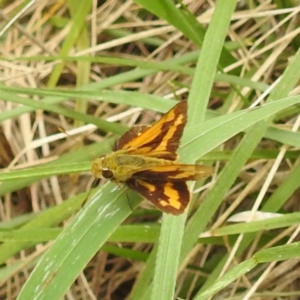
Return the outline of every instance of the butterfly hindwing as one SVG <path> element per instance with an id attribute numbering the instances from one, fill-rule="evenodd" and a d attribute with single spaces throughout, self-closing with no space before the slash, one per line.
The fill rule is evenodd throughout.
<path id="1" fill-rule="evenodd" d="M 158 182 L 154 182 L 150 180 L 145 180 L 133 177 L 126 181 L 127 186 L 138 193 L 151 202 L 157 207 L 164 212 L 175 215 L 181 214 L 187 206 L 189 202 L 190 196 L 188 188 L 186 182 L 182 181 L 171 182 L 171 181 Z"/>
<path id="2" fill-rule="evenodd" d="M 146 169 L 142 169 L 132 174 L 131 178 L 126 181 L 126 185 L 137 192 L 150 201 L 162 211 L 176 215 L 182 213 L 189 202 L 190 196 L 186 181 L 191 180 L 197 180 L 206 177 L 211 174 L 213 169 L 207 166 L 195 165 L 177 164 L 172 162 L 171 164 L 167 165 L 153 166 Z"/>
<path id="3" fill-rule="evenodd" d="M 139 129 L 130 130 L 123 135 L 117 145 L 117 150 L 126 150 L 127 153 L 135 155 L 142 155 L 149 156 L 171 160 L 175 160 L 177 158 L 176 151 L 178 149 L 183 130 L 187 120 L 186 114 L 187 114 L 187 101 L 181 101 L 152 126 L 147 128 L 143 126 Z"/>

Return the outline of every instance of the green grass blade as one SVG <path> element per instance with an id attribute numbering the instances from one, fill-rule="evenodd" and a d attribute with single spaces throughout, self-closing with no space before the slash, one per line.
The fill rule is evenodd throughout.
<path id="1" fill-rule="evenodd" d="M 188 114 L 188 126 L 198 125 L 203 122 L 208 101 L 212 85 L 225 38 L 232 14 L 236 4 L 236 0 L 227 1 L 225 7 L 223 2 L 218 2 L 217 6 L 210 24 L 205 36 L 202 49 L 197 64 L 188 100 L 189 107 Z M 181 244 L 187 215 L 187 211 L 179 217 L 168 216 L 164 214 L 158 248 L 151 298 L 153 300 L 162 300 L 174 298 L 175 287 L 180 254 Z M 188 18 L 173 6 L 174 18 L 182 16 L 181 23 L 179 19 L 177 24 L 185 26 L 185 24 L 190 25 L 195 24 L 193 17 Z M 196 37 L 200 26 L 192 26 L 186 29 L 192 31 Z M 184 155 L 184 162 L 190 163 L 196 161 Z M 160 4 L 164 3 L 170 5 L 170 1 L 161 1 Z M 192 146 L 190 149 L 198 149 Z M 171 10 L 168 16 L 172 15 Z M 204 72 L 207 76 L 202 76 Z M 175 16 L 176 12 L 178 16 Z"/>
<path id="2" fill-rule="evenodd" d="M 59 236 L 49 250 L 45 253 L 23 288 L 17 299 L 19 300 L 28 299 L 37 299 L 41 300 L 52 299 L 60 299 L 65 294 L 67 290 L 87 263 L 107 240 L 126 217 L 132 212 L 125 195 L 124 192 L 112 184 L 107 184 L 95 194 L 72 220 Z M 128 193 L 131 207 L 135 207 L 140 200 L 132 193 Z"/>

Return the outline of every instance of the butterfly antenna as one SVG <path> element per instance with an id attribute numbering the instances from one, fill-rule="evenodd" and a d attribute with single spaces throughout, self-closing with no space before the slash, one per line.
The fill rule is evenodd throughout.
<path id="1" fill-rule="evenodd" d="M 74 142 L 74 145 L 80 145 L 80 147 L 86 150 L 93 158 L 97 158 L 98 156 L 92 151 L 88 147 L 81 143 L 72 136 L 69 134 L 68 133 L 63 127 L 59 126 L 58 125 L 58 130 L 62 133 L 64 133 L 68 138 Z"/>

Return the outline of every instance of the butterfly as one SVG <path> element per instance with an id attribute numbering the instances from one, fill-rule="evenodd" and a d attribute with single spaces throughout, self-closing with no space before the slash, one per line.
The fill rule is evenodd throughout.
<path id="1" fill-rule="evenodd" d="M 166 213 L 177 215 L 183 213 L 190 200 L 190 193 L 187 185 L 187 181 L 191 180 L 195 181 L 210 176 L 213 171 L 213 167 L 190 164 L 183 164 L 177 161 L 178 157 L 176 153 L 187 121 L 187 101 L 181 101 L 152 126 L 139 125 L 133 127 L 121 136 L 115 146 L 114 152 L 105 156 L 97 158 L 93 161 L 91 169 L 93 174 L 96 178 L 104 178 L 112 181 L 118 184 L 124 184 L 154 204 L 157 208 Z"/>

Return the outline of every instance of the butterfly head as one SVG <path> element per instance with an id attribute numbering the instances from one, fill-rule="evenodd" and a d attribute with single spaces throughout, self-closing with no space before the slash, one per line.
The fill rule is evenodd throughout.
<path id="1" fill-rule="evenodd" d="M 108 163 L 105 156 L 100 158 L 96 158 L 92 163 L 92 167 L 91 168 L 93 175 L 97 178 L 114 179 L 114 172 L 109 168 Z"/>

